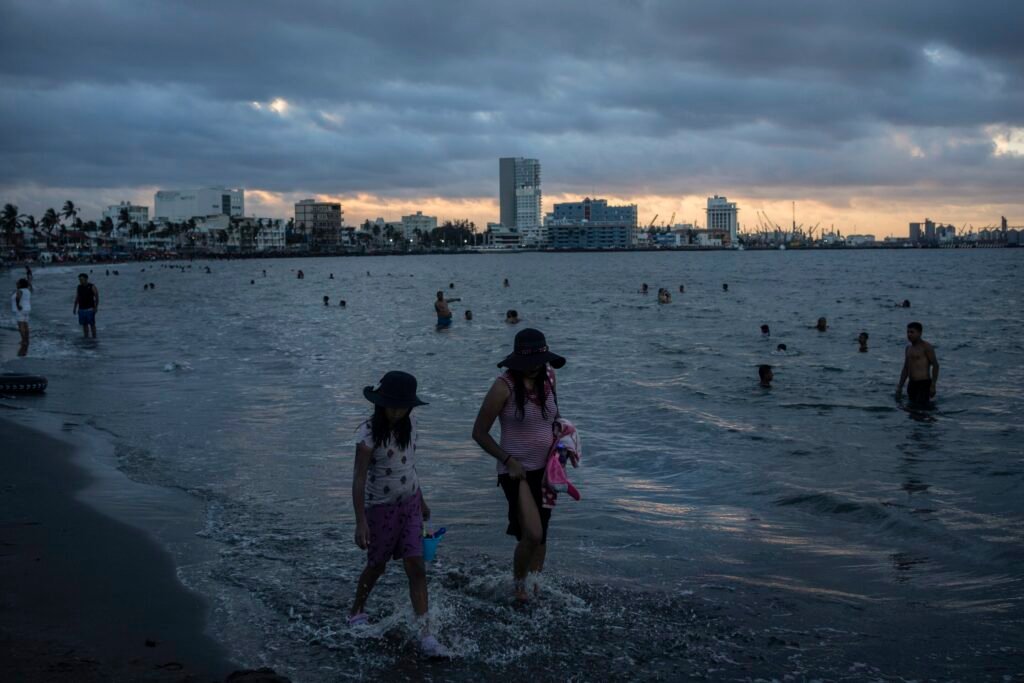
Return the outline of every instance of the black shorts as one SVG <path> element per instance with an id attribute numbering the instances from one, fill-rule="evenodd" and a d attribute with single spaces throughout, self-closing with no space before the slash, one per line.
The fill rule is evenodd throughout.
<path id="1" fill-rule="evenodd" d="M 498 475 L 498 483 L 502 488 L 508 503 L 508 526 L 506 530 L 507 534 L 513 536 L 518 540 L 522 540 L 522 530 L 520 525 L 518 505 L 520 482 L 512 479 L 507 473 Z M 526 480 L 538 510 L 542 528 L 542 544 L 546 543 L 549 522 L 551 515 L 551 509 L 542 506 L 542 485 L 544 473 L 544 468 L 526 472 Z"/>
<path id="2" fill-rule="evenodd" d="M 931 382 L 928 378 L 924 380 L 910 380 L 907 389 L 907 394 L 909 401 L 913 404 L 920 406 L 929 406 L 931 397 L 930 396 Z"/>

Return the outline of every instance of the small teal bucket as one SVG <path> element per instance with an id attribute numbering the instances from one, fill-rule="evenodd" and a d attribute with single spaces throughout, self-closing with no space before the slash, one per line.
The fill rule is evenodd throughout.
<path id="1" fill-rule="evenodd" d="M 423 547 L 423 561 L 430 562 L 434 561 L 439 543 L 442 539 L 442 537 L 426 537 L 422 539 Z"/>

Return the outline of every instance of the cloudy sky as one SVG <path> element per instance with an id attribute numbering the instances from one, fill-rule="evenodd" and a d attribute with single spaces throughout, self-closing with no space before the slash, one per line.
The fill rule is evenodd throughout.
<path id="1" fill-rule="evenodd" d="M 1006 215 L 1012 224 L 1024 224 L 1024 7 L 1019 0 L 691 1 L 681 0 L 477 0 L 0 0 L 0 199 L 35 215 L 70 198 L 84 207 L 84 218 L 97 217 L 102 205 L 128 199 L 151 205 L 154 189 L 217 185 L 246 187 L 246 212 L 264 216 L 289 217 L 294 200 L 310 196 L 340 199 L 350 224 L 376 215 L 392 219 L 417 208 L 444 218 L 469 217 L 481 225 L 497 218 L 498 156 L 531 156 L 542 161 L 545 203 L 596 195 L 639 204 L 641 220 L 702 220 L 705 197 L 718 192 L 740 202 L 742 224 L 752 227 L 761 208 L 779 223 L 788 222 L 794 200 L 799 223 L 834 225 L 845 233 L 906 234 L 906 222 L 925 218 L 982 227 Z"/>

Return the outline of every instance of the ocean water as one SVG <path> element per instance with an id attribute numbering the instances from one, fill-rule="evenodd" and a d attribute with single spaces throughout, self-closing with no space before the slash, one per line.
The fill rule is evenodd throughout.
<path id="1" fill-rule="evenodd" d="M 91 267 L 102 297 L 98 343 L 84 342 L 71 314 L 77 268 L 54 267 L 37 271 L 31 356 L 3 367 L 48 375 L 51 389 L 44 399 L 5 399 L 2 403 L 86 426 L 110 440 L 114 465 L 138 482 L 188 492 L 202 516 L 165 515 L 155 532 L 174 553 L 182 580 L 211 601 L 211 631 L 246 665 L 268 665 L 301 681 L 361 678 L 470 680 L 529 676 L 537 680 L 822 678 L 828 680 L 909 679 L 1011 680 L 1024 674 L 1024 454 L 1020 416 L 1024 407 L 1024 252 L 1017 250 L 460 255 L 118 265 L 118 276 Z M 422 663 L 413 650 L 405 573 L 393 565 L 369 601 L 373 628 L 356 636 L 343 625 L 364 555 L 354 544 L 351 487 L 354 429 L 370 410 L 360 391 L 391 368 L 413 372 L 429 405 L 419 409 L 422 483 L 436 523 L 450 530 L 429 570 L 432 620 L 457 657 L 452 663 Z M 559 373 L 559 407 L 581 429 L 583 466 L 570 474 L 583 499 L 558 501 L 539 599 L 525 611 L 511 606 L 511 539 L 504 535 L 505 507 L 491 460 L 470 439 L 473 418 L 517 329 L 538 326 L 568 363 Z M 937 408 L 929 413 L 908 411 L 893 398 L 909 320 L 919 320 L 941 363 Z M 432 303 L 437 289 L 460 298 L 451 330 L 435 331 Z M 774 387 L 759 388 L 756 367 L 774 365 Z M 870 333 L 870 352 L 858 354 L 856 336 Z M 502 322 L 511 307 L 524 319 L 516 328 Z M 664 285 L 674 302 L 658 306 L 655 293 Z M 820 315 L 829 318 L 827 333 L 810 329 Z"/>

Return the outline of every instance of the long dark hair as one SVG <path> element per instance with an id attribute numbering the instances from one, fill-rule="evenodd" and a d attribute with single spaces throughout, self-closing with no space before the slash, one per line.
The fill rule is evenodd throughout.
<path id="1" fill-rule="evenodd" d="M 384 407 L 377 405 L 373 415 L 369 420 L 375 449 L 389 444 L 393 435 L 396 445 L 404 451 L 410 445 L 412 427 L 410 418 L 411 410 L 401 419 L 392 425 L 389 421 Z"/>
<path id="2" fill-rule="evenodd" d="M 516 405 L 515 416 L 522 422 L 525 418 L 525 407 L 527 399 L 527 391 L 524 380 L 524 372 L 510 369 L 508 371 L 513 380 L 513 392 Z M 541 373 L 534 382 L 534 392 L 540 405 L 542 416 L 547 419 L 546 405 L 547 389 L 550 385 L 550 379 L 546 363 L 541 369 Z M 554 386 L 550 387 L 554 394 Z"/>

